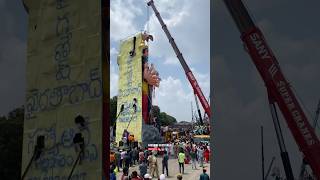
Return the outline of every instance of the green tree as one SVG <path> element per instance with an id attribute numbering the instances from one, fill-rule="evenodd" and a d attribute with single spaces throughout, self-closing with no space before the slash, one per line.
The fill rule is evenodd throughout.
<path id="1" fill-rule="evenodd" d="M 110 114 L 109 118 L 110 116 L 110 122 L 111 120 L 110 126 L 112 126 L 115 122 L 117 114 L 117 96 L 115 96 L 111 98 L 110 101 Z"/>
<path id="2" fill-rule="evenodd" d="M 161 112 L 159 115 L 160 125 L 163 126 L 171 125 L 177 122 L 175 118 L 169 115 L 164 112 Z"/>
<path id="3" fill-rule="evenodd" d="M 21 173 L 22 148 L 23 132 L 24 112 L 24 108 L 20 107 L 8 113 L 8 117 L 0 117 L 0 163 L 0 175 L 1 179 L 5 180 L 20 179 Z"/>

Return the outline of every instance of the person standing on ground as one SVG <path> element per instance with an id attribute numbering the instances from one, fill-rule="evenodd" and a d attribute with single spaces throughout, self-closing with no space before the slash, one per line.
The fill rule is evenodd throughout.
<path id="1" fill-rule="evenodd" d="M 190 155 L 191 149 L 189 142 L 188 141 L 185 147 L 186 157 L 186 159 L 188 164 L 189 164 L 191 159 Z"/>
<path id="2" fill-rule="evenodd" d="M 206 169 L 203 168 L 203 172 L 200 176 L 200 179 L 198 180 L 209 180 L 210 179 L 208 174 L 206 174 Z"/>
<path id="3" fill-rule="evenodd" d="M 135 139 L 134 135 L 132 135 L 131 142 L 131 146 L 133 149 L 134 145 Z"/>
<path id="4" fill-rule="evenodd" d="M 111 152 L 110 155 L 110 164 L 115 165 L 116 165 L 115 152 Z"/>
<path id="5" fill-rule="evenodd" d="M 147 164 L 148 165 L 149 165 L 148 162 L 148 158 L 149 152 L 147 146 L 144 151 L 144 157 Z"/>
<path id="6" fill-rule="evenodd" d="M 131 149 L 129 149 L 127 153 L 129 157 L 129 164 L 131 168 L 133 164 L 133 150 Z"/>
<path id="7" fill-rule="evenodd" d="M 164 175 L 164 171 L 166 168 L 166 172 L 167 176 L 169 176 L 168 171 L 168 163 L 169 157 L 166 150 L 165 152 L 164 150 L 164 153 L 162 161 L 162 172 Z"/>
<path id="8" fill-rule="evenodd" d="M 123 175 L 121 176 L 121 180 L 124 180 L 129 178 L 129 169 L 126 167 L 124 167 L 123 170 Z"/>
<path id="9" fill-rule="evenodd" d="M 195 151 L 196 155 L 196 159 L 199 163 L 198 150 L 198 146 L 197 142 L 194 146 Z"/>
<path id="10" fill-rule="evenodd" d="M 130 158 L 129 153 L 127 153 L 124 155 L 124 159 L 123 160 L 126 168 L 127 166 L 128 170 L 130 166 Z"/>
<path id="11" fill-rule="evenodd" d="M 123 143 L 128 146 L 129 146 L 129 137 L 130 133 L 126 130 L 128 129 L 124 129 L 124 131 L 122 135 L 123 139 L 124 139 Z"/>
<path id="12" fill-rule="evenodd" d="M 114 171 L 114 167 L 112 166 L 110 169 L 110 180 L 116 180 L 116 176 Z"/>
<path id="13" fill-rule="evenodd" d="M 173 154 L 175 154 L 175 158 L 179 157 L 178 156 L 178 150 L 179 148 L 178 143 L 175 142 L 174 145 L 174 149 L 175 153 Z"/>
<path id="14" fill-rule="evenodd" d="M 121 155 L 119 151 L 117 150 L 115 153 L 115 159 L 117 171 L 119 171 L 121 164 Z"/>
<path id="15" fill-rule="evenodd" d="M 204 152 L 202 147 L 201 146 L 198 150 L 198 160 L 201 168 L 202 166 L 203 168 L 203 152 Z"/>
<path id="16" fill-rule="evenodd" d="M 184 169 L 185 155 L 184 151 L 181 149 L 179 154 L 178 155 L 179 170 L 180 173 L 184 174 Z"/>
<path id="17" fill-rule="evenodd" d="M 126 152 L 122 150 L 120 150 L 120 167 L 123 168 L 125 163 L 124 164 L 124 159 Z"/>
<path id="18" fill-rule="evenodd" d="M 140 148 L 139 156 L 138 154 L 139 158 L 139 164 L 141 164 L 144 160 L 145 162 L 144 158 L 145 160 L 144 153 Z"/>
<path id="19" fill-rule="evenodd" d="M 171 157 L 174 156 L 174 145 L 172 141 L 170 144 L 170 153 L 169 153 Z"/>
<path id="20" fill-rule="evenodd" d="M 152 155 L 149 153 L 148 155 L 147 162 L 150 172 L 152 169 L 152 165 L 151 167 L 152 163 Z"/>
<path id="21" fill-rule="evenodd" d="M 155 177 L 154 174 L 155 173 L 156 173 L 156 177 L 159 178 L 159 173 L 157 159 L 155 155 L 155 153 L 153 153 L 153 155 L 151 157 L 151 171 L 150 169 L 151 173 L 150 171 L 151 177 Z"/>
<path id="22" fill-rule="evenodd" d="M 139 168 L 140 176 L 142 177 L 146 176 L 144 175 L 147 174 L 147 165 L 145 161 L 142 161 L 140 165 L 139 164 Z"/>
<path id="23" fill-rule="evenodd" d="M 192 149 L 190 152 L 191 162 L 192 160 L 191 164 L 192 162 L 192 169 L 197 169 L 196 166 L 196 154 L 195 149 Z"/>
<path id="24" fill-rule="evenodd" d="M 135 165 L 137 160 L 138 160 L 138 151 L 135 147 L 132 151 L 132 155 L 133 165 Z"/>
<path id="25" fill-rule="evenodd" d="M 209 161 L 209 155 L 210 155 L 209 151 L 205 145 L 204 158 L 206 163 L 210 162 Z"/>

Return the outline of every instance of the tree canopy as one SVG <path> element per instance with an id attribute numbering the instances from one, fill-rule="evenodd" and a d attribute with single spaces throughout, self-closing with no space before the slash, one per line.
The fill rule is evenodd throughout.
<path id="1" fill-rule="evenodd" d="M 0 117 L 0 153 L 0 170 L 1 168 L 0 175 L 1 179 L 5 180 L 20 179 L 21 170 L 22 150 L 23 132 L 24 112 L 24 108 L 20 107 L 8 113 L 7 117 Z"/>
<path id="2" fill-rule="evenodd" d="M 169 115 L 164 112 L 161 112 L 159 117 L 160 121 L 160 123 L 162 126 L 166 126 L 171 125 L 177 122 L 176 120 L 177 119 Z"/>
<path id="3" fill-rule="evenodd" d="M 115 122 L 117 114 L 116 115 L 117 111 L 117 96 L 115 96 L 111 98 L 110 101 L 110 116 L 109 114 L 110 120 L 110 126 L 112 126 Z"/>

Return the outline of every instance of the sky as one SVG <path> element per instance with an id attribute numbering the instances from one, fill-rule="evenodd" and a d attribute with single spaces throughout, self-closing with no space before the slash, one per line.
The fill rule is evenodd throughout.
<path id="1" fill-rule="evenodd" d="M 0 0 L 0 23 L 1 21 L 0 30 L 0 81 L 1 85 L 0 92 L 0 116 L 5 115 L 12 110 L 23 105 L 25 98 L 25 77 L 26 71 L 25 67 L 26 63 L 26 50 L 27 28 L 27 14 L 22 4 L 22 1 L 18 1 Z"/>
<path id="2" fill-rule="evenodd" d="M 215 0 L 213 14 L 213 67 L 211 75 L 214 89 L 213 95 L 214 117 L 214 152 L 215 159 L 213 164 L 214 178 L 218 180 L 241 179 L 261 179 L 260 132 L 260 126 L 264 127 L 265 166 L 268 166 L 273 156 L 277 157 L 274 165 L 283 170 L 278 146 L 268 105 L 265 86 L 262 80 L 241 42 L 239 32 L 229 13 L 221 0 Z M 255 22 L 261 29 L 268 43 L 278 60 L 285 76 L 293 88 L 304 109 L 305 113 L 311 120 L 315 111 L 320 95 L 319 71 L 320 67 L 320 26 L 318 22 L 320 2 L 316 0 L 311 0 L 306 3 L 298 0 L 243 0 Z M 301 154 L 279 110 L 281 125 L 294 174 L 297 178 L 300 168 Z"/>
<path id="3" fill-rule="evenodd" d="M 149 62 L 155 65 L 161 77 L 160 87 L 155 90 L 154 105 L 158 105 L 162 111 L 174 117 L 179 121 L 191 121 L 191 103 L 192 101 L 194 110 L 196 109 L 193 91 L 189 82 L 186 77 L 182 67 L 179 62 L 167 38 L 151 8 L 146 5 L 147 0 L 128 0 L 124 1 L 116 0 L 111 0 L 110 20 L 111 58 L 110 76 L 111 82 L 110 96 L 112 97 L 118 94 L 118 67 L 116 60 L 118 53 L 120 40 L 126 39 L 138 32 L 146 30 L 154 37 L 154 41 L 149 41 Z M 210 11 L 209 0 L 181 0 L 177 1 L 165 0 L 156 0 L 155 5 L 161 15 L 176 43 L 183 55 L 187 63 L 193 72 L 205 96 L 209 99 L 210 89 Z"/>

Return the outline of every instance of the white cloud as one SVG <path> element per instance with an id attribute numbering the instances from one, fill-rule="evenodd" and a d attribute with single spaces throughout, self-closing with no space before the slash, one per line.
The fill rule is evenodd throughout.
<path id="1" fill-rule="evenodd" d="M 110 66 L 110 97 L 116 96 L 118 93 L 118 84 L 119 76 L 116 67 L 117 65 L 111 61 Z"/>
<path id="2" fill-rule="evenodd" d="M 192 88 L 190 84 L 187 80 L 185 81 L 187 84 L 182 83 L 182 80 L 171 76 L 169 76 L 161 80 L 159 89 L 156 90 L 156 101 L 161 110 L 177 118 L 178 121 L 191 121 L 191 101 L 195 105 L 194 93 Z M 195 76 L 206 98 L 208 98 L 210 89 L 210 78 L 209 74 L 201 73 L 198 72 L 193 69 L 194 76 Z M 202 108 L 199 100 L 198 99 L 199 105 L 203 115 L 203 108 Z"/>
<path id="3" fill-rule="evenodd" d="M 177 45 L 189 65 L 195 63 L 209 63 L 210 47 L 210 16 L 209 1 L 192 1 L 188 0 L 178 1 L 172 1 L 160 0 L 155 2 L 155 4 Z M 151 9 L 152 14 L 145 26 L 145 30 L 149 25 L 150 32 L 154 37 L 154 41 L 150 43 L 150 54 L 159 58 L 164 59 L 164 65 L 174 65 L 178 64 L 177 58 L 158 20 Z"/>
<path id="4" fill-rule="evenodd" d="M 165 97 L 163 96 L 168 96 L 168 97 L 172 95 L 178 98 L 173 100 L 175 101 L 182 102 L 185 100 L 190 100 L 190 96 L 188 96 L 188 91 L 186 91 L 186 90 L 180 79 L 175 78 L 171 76 L 170 76 L 161 81 L 161 85 L 159 88 L 159 92 L 158 92 L 160 96 Z M 170 99 L 172 100 L 171 97 Z"/>
<path id="5" fill-rule="evenodd" d="M 179 65 L 179 60 L 175 57 L 170 56 L 168 57 L 167 57 L 163 63 L 165 65 Z"/>
<path id="6" fill-rule="evenodd" d="M 180 79 L 175 78 L 171 76 L 168 77 L 163 79 L 162 80 L 159 89 L 156 89 L 156 98 L 155 100 L 162 111 L 167 113 L 177 118 L 177 121 L 190 121 L 191 117 L 190 106 L 190 102 L 192 101 L 192 97 L 188 92 L 189 90 L 185 88 Z"/>
<path id="7" fill-rule="evenodd" d="M 113 56 L 118 54 L 118 50 L 117 52 L 116 48 L 112 47 L 110 50 L 110 56 Z"/>
<path id="8" fill-rule="evenodd" d="M 111 1 L 110 14 L 110 25 L 111 23 L 110 30 L 110 34 L 111 40 L 118 41 L 127 37 L 137 32 L 137 27 L 134 22 L 134 20 L 136 16 L 142 13 L 141 9 L 137 7 L 137 6 L 133 1 L 133 0 L 124 1 L 120 0 L 113 0 Z"/>

